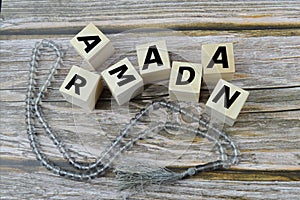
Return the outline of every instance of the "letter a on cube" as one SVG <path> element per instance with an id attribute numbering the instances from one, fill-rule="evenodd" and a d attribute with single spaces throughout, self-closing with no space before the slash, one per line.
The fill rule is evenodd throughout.
<path id="1" fill-rule="evenodd" d="M 173 61 L 172 66 L 169 84 L 169 92 L 170 98 L 174 100 L 183 101 L 198 102 L 199 100 L 201 84 L 202 74 L 202 68 L 201 64 L 192 63 L 184 62 L 179 62 Z"/>
<path id="2" fill-rule="evenodd" d="M 78 106 L 83 108 L 88 111 L 92 111 L 93 110 L 98 99 L 103 89 L 103 85 L 100 79 L 100 75 L 93 73 L 76 66 L 73 66 L 65 79 L 59 90 L 66 100 L 71 103 Z"/>
<path id="3" fill-rule="evenodd" d="M 73 38 L 72 37 L 71 43 L 78 53 L 95 69 L 99 68 L 103 62 L 104 63 L 114 52 L 114 49 L 110 41 L 94 24 L 90 23 Z"/>
<path id="4" fill-rule="evenodd" d="M 142 78 L 135 69 L 131 63 L 128 59 L 129 58 L 124 58 L 124 59 L 115 64 L 102 72 L 101 74 L 103 78 L 110 90 L 113 96 L 119 105 L 121 105 L 127 102 L 132 98 L 141 93 L 142 93 L 143 89 L 143 80 Z"/>
<path id="5" fill-rule="evenodd" d="M 139 67 L 140 71 L 140 73 L 144 81 L 144 83 L 149 83 L 158 81 L 166 79 L 169 79 L 170 73 L 171 67 L 170 69 L 170 64 L 168 52 L 167 48 L 166 43 L 163 39 L 162 41 L 159 41 L 136 46 Z"/>
<path id="6" fill-rule="evenodd" d="M 202 45 L 202 53 L 201 51 L 202 56 L 203 76 L 205 82 L 210 83 L 217 83 L 219 79 L 230 80 L 232 80 L 235 70 L 235 66 L 233 48 L 233 44 L 231 43 L 223 43 L 219 44 L 208 44 Z"/>
<path id="7" fill-rule="evenodd" d="M 229 125 L 232 126 L 236 120 L 239 114 L 249 95 L 249 92 L 242 89 L 224 80 L 220 79 L 213 91 L 211 95 L 206 104 L 206 108 L 209 113 L 210 111 L 210 113 L 212 117 L 224 122 Z"/>

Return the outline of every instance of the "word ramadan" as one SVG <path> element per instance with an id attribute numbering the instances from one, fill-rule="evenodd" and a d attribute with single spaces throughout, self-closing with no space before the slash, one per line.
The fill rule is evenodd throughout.
<path id="1" fill-rule="evenodd" d="M 224 122 L 232 126 L 236 119 L 248 97 L 248 92 L 226 81 L 232 80 L 235 69 L 233 47 L 233 43 L 211 44 L 202 45 L 202 64 L 196 63 L 173 61 L 171 66 L 168 52 L 166 42 L 162 40 L 136 46 L 137 56 L 139 67 L 139 73 L 134 67 L 127 57 L 101 72 L 101 75 L 93 73 L 76 66 L 71 68 L 62 85 L 60 91 L 66 100 L 89 111 L 93 110 L 98 99 L 103 89 L 103 80 L 106 83 L 117 103 L 121 105 L 129 101 L 136 96 L 143 92 L 144 84 L 169 79 L 169 95 L 172 100 L 181 101 L 188 101 L 199 102 L 201 83 L 202 77 L 206 82 L 217 83 L 211 95 L 206 104 L 207 110 L 213 112 L 216 117 L 226 121 Z M 71 43 L 76 50 L 89 64 L 95 68 L 100 67 L 114 52 L 114 48 L 108 38 L 94 25 L 90 23 L 71 40 Z"/>

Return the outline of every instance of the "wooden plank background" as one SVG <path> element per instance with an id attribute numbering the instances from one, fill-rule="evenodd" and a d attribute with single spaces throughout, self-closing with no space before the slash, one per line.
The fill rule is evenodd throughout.
<path id="1" fill-rule="evenodd" d="M 0 96 L 1 178 L 0 199 L 120 199 L 126 196 L 130 199 L 299 199 L 300 193 L 300 14 L 300 1 L 217 1 L 213 2 L 188 0 L 184 1 L 174 0 L 126 1 L 80 0 L 64 1 L 59 0 L 45 1 L 4 0 L 2 4 L 0 29 Z M 190 60 L 199 60 L 201 43 L 233 42 L 237 72 L 232 82 L 249 91 L 250 95 L 237 121 L 233 127 L 224 126 L 224 130 L 237 142 L 241 151 L 241 163 L 229 169 L 201 174 L 191 179 L 182 180 L 170 185 L 163 185 L 145 188 L 144 192 L 119 191 L 117 182 L 112 171 L 105 176 L 88 182 L 77 182 L 58 177 L 44 169 L 36 160 L 29 146 L 24 123 L 24 103 L 31 50 L 36 42 L 44 38 L 53 40 L 61 45 L 65 52 L 64 64 L 59 70 L 45 100 L 42 104 L 45 116 L 49 123 L 67 145 L 74 157 L 87 161 L 97 157 L 136 112 L 154 99 L 163 98 L 168 100 L 166 81 L 147 86 L 144 93 L 125 106 L 115 106 L 107 89 L 98 101 L 95 112 L 89 114 L 67 103 L 57 91 L 71 66 L 77 64 L 87 67 L 69 43 L 70 39 L 89 22 L 95 23 L 113 42 L 118 52 L 103 65 L 103 69 L 126 55 L 136 64 L 134 45 L 137 41 L 142 42 L 158 37 L 166 39 L 170 48 L 172 60 L 183 59 L 184 55 Z M 210 143 L 187 134 L 152 134 L 146 141 L 141 141 L 131 150 L 127 152 L 116 162 L 115 166 L 122 162 L 130 163 L 134 157 L 140 162 L 155 163 L 159 166 L 184 167 L 201 163 L 215 158 L 215 151 Z M 42 149 L 52 160 L 63 165 L 65 161 L 39 127 L 39 136 Z M 129 35 L 130 29 L 147 27 L 171 28 L 177 32 L 168 31 L 166 35 Z M 38 82 L 42 83 L 54 57 L 51 52 L 43 57 L 38 75 Z M 197 113 L 208 98 L 210 91 L 204 85 L 199 104 L 181 104 Z M 137 129 L 148 127 L 149 123 L 142 123 Z M 163 113 L 154 113 L 154 118 L 167 115 Z"/>

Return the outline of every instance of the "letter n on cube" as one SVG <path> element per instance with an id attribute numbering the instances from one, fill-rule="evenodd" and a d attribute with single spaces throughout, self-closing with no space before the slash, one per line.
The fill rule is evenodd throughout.
<path id="1" fill-rule="evenodd" d="M 249 95 L 249 92 L 242 89 L 224 80 L 220 79 L 213 91 L 206 104 L 207 113 L 208 112 L 210 112 L 211 118 L 218 119 L 216 120 L 222 121 L 231 126 L 234 124 L 239 114 Z"/>

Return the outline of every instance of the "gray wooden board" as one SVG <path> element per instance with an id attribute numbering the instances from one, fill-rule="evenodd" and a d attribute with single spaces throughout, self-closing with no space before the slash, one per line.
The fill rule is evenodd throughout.
<path id="1" fill-rule="evenodd" d="M 63 34 L 77 31 L 88 22 L 94 22 L 108 31 L 113 32 L 134 27 L 156 26 L 171 27 L 177 29 L 205 29 L 220 30 L 237 29 L 241 30 L 248 29 L 257 28 L 261 29 L 299 27 L 299 10 L 300 5 L 299 1 L 276 1 L 272 0 L 254 1 L 218 1 L 212 2 L 200 0 L 184 1 L 177 0 L 167 1 L 154 0 L 138 1 L 123 0 L 119 1 L 90 0 L 88 1 L 63 1 L 59 0 L 49 1 L 30 1 L 4 0 L 2 10 L 5 21 L 3 32 L 17 34 L 40 34 L 59 33 Z"/>
<path id="2" fill-rule="evenodd" d="M 121 199 L 124 195 L 134 199 L 299 199 L 300 175 L 300 72 L 299 68 L 300 56 L 299 1 L 220 1 L 211 3 L 206 1 L 113 1 L 12 1 L 2 1 L 0 29 L 0 125 L 1 151 L 0 169 L 1 199 Z M 171 185 L 164 185 L 149 187 L 139 194 L 135 194 L 130 191 L 119 191 L 117 182 L 111 169 L 105 176 L 86 182 L 79 182 L 63 179 L 47 171 L 37 162 L 28 142 L 24 120 L 24 103 L 31 50 L 36 42 L 47 37 L 62 45 L 65 52 L 64 65 L 59 69 L 42 105 L 45 117 L 54 131 L 59 135 L 69 149 L 72 156 L 83 161 L 90 161 L 96 158 L 114 138 L 136 112 L 154 99 L 168 99 L 167 90 L 168 81 L 147 85 L 144 92 L 125 106 L 117 106 L 107 88 L 97 103 L 95 112 L 86 113 L 78 107 L 74 107 L 63 99 L 58 89 L 71 66 L 76 64 L 92 71 L 82 60 L 69 43 L 70 38 L 89 22 L 94 22 L 112 40 L 117 51 L 96 73 L 126 56 L 137 66 L 135 44 L 158 39 L 166 39 L 172 60 L 183 60 L 201 62 L 201 43 L 233 42 L 236 62 L 236 74 L 231 82 L 249 91 L 250 95 L 234 127 L 222 127 L 239 145 L 241 153 L 240 164 L 229 169 L 201 174 L 193 178 L 177 182 Z M 164 132 L 150 134 L 148 138 L 140 141 L 130 150 L 126 152 L 115 161 L 113 167 L 124 163 L 129 164 L 133 162 L 154 163 L 156 167 L 167 166 L 179 169 L 209 161 L 217 158 L 216 150 L 210 142 L 187 133 Z M 43 151 L 56 163 L 65 166 L 65 162 L 38 124 L 39 140 Z M 180 103 L 184 107 L 198 114 L 212 92 L 203 84 L 199 104 Z M 45 79 L 54 56 L 52 51 L 43 56 L 38 74 L 38 83 L 41 84 Z M 163 120 L 168 114 L 164 111 L 156 111 L 145 121 L 139 124 L 130 134 L 134 135 L 139 130 L 146 128 L 158 119 Z M 149 27 L 153 26 L 183 31 L 181 32 L 164 29 L 164 34 L 131 34 L 134 28 Z M 176 116 L 186 124 L 197 127 L 180 116 Z"/>

